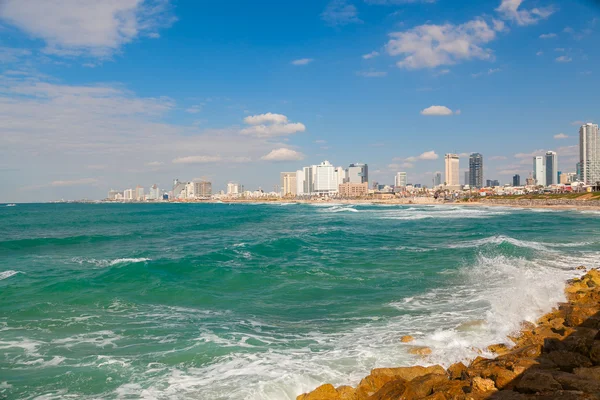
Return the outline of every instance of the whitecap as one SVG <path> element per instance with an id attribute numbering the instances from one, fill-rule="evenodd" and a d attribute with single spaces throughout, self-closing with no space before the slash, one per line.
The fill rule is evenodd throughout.
<path id="1" fill-rule="evenodd" d="M 0 272 L 0 280 L 3 280 L 20 273 L 23 273 L 20 271 L 8 270 L 6 271 Z"/>

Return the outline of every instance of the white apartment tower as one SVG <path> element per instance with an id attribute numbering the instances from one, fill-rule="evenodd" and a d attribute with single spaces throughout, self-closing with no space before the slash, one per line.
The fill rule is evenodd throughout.
<path id="1" fill-rule="evenodd" d="M 445 186 L 460 186 L 459 169 L 459 156 L 456 154 L 445 154 Z"/>
<path id="2" fill-rule="evenodd" d="M 323 194 L 327 195 L 339 192 L 338 191 L 338 180 L 335 168 L 332 164 L 327 161 L 325 161 L 320 164 L 312 167 L 314 171 L 314 187 L 313 189 L 316 194 Z"/>
<path id="3" fill-rule="evenodd" d="M 408 182 L 407 179 L 407 173 L 405 172 L 398 172 L 395 177 L 395 187 L 406 187 Z"/>
<path id="4" fill-rule="evenodd" d="M 540 156 L 534 156 L 533 159 L 533 178 L 536 185 L 541 186 L 546 186 L 546 177 L 544 157 Z"/>
<path id="5" fill-rule="evenodd" d="M 581 127 L 579 132 L 580 136 L 580 145 L 581 181 L 587 184 L 596 184 L 596 182 L 600 181 L 600 149 L 599 128 L 598 124 L 587 123 Z"/>

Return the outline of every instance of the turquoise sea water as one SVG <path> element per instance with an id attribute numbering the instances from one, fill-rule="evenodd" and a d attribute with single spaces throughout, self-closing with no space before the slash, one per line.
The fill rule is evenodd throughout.
<path id="1" fill-rule="evenodd" d="M 108 204 L 104 205 L 46 204 L 0 207 L 0 398 L 167 399 L 289 399 L 322 383 L 355 384 L 374 367 L 409 365 L 416 363 L 449 363 L 476 355 L 478 349 L 503 340 L 524 319 L 533 320 L 562 299 L 562 287 L 578 265 L 600 266 L 600 213 L 589 212 L 443 206 L 224 204 Z M 405 334 L 416 336 L 416 344 L 432 347 L 432 356 L 423 360 L 408 354 L 409 346 L 398 341 Z"/>

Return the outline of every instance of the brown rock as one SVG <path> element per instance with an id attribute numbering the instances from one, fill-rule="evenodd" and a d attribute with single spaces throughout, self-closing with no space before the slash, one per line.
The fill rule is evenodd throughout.
<path id="1" fill-rule="evenodd" d="M 404 335 L 406 336 L 402 336 L 400 340 L 401 340 L 402 343 L 408 343 L 413 341 L 414 339 L 413 337 L 409 335 Z"/>
<path id="2" fill-rule="evenodd" d="M 485 372 L 484 378 L 489 378 L 493 380 L 497 388 L 502 389 L 512 384 L 515 379 L 518 375 L 516 373 L 507 369 L 499 367 L 500 366 L 495 366 L 486 371 Z"/>
<path id="3" fill-rule="evenodd" d="M 419 377 L 409 382 L 406 390 L 403 395 L 403 399 L 420 399 L 428 396 L 432 394 L 436 391 L 435 389 L 440 387 L 444 384 L 448 382 L 448 377 L 445 373 L 444 375 L 438 374 L 431 374 Z"/>
<path id="4" fill-rule="evenodd" d="M 552 377 L 561 385 L 564 390 L 570 390 L 581 391 L 587 393 L 593 393 L 597 394 L 600 393 L 600 382 L 587 379 L 583 377 L 568 373 L 559 371 L 552 371 Z"/>
<path id="5" fill-rule="evenodd" d="M 511 350 L 504 344 L 495 344 L 488 346 L 487 350 L 498 355 L 502 355 L 507 353 Z"/>
<path id="6" fill-rule="evenodd" d="M 585 271 L 588 269 L 584 266 L 583 265 L 579 266 L 575 269 L 577 270 L 581 270 Z"/>
<path id="7" fill-rule="evenodd" d="M 600 366 L 594 366 L 596 367 L 586 368 L 577 368 L 573 371 L 575 375 L 585 379 L 596 380 L 594 381 L 600 382 Z"/>
<path id="8" fill-rule="evenodd" d="M 590 350 L 590 358 L 594 365 L 598 366 L 599 364 L 600 366 L 600 340 L 595 340 L 592 345 L 591 349 Z"/>
<path id="9" fill-rule="evenodd" d="M 526 371 L 515 387 L 515 391 L 522 393 L 532 393 L 532 394 L 551 391 L 561 390 L 562 388 L 560 384 L 552 376 L 549 372 L 532 370 L 534 371 Z"/>
<path id="10" fill-rule="evenodd" d="M 478 377 L 474 377 L 471 384 L 472 392 L 479 393 L 483 393 L 490 392 L 499 390 L 495 386 L 494 380 Z"/>
<path id="11" fill-rule="evenodd" d="M 388 368 L 381 368 L 372 370 L 370 375 L 363 379 L 357 387 L 356 390 L 356 398 L 361 400 L 374 394 L 382 388 L 386 383 L 397 380 L 410 381 L 418 377 L 430 374 L 437 374 L 446 375 L 446 372 L 443 367 L 436 365 L 437 366 L 425 367 L 420 366 L 410 367 Z"/>
<path id="12" fill-rule="evenodd" d="M 455 400 L 464 398 L 465 394 L 471 390 L 469 381 L 455 380 L 450 380 L 446 382 L 435 387 L 434 390 L 435 393 L 442 393 L 449 399 Z"/>
<path id="13" fill-rule="evenodd" d="M 416 347 L 412 347 L 409 351 L 408 350 L 409 354 L 418 355 L 424 356 L 432 354 L 432 350 L 428 347 L 420 347 L 414 346 Z"/>
<path id="14" fill-rule="evenodd" d="M 565 351 L 556 351 L 543 356 L 548 359 L 556 365 L 556 367 L 563 371 L 568 372 L 572 372 L 575 368 L 584 367 L 590 367 L 593 365 L 589 358 L 577 353 Z"/>
<path id="15" fill-rule="evenodd" d="M 320 386 L 312 392 L 298 396 L 296 400 L 341 400 L 341 397 L 334 387 L 330 384 L 326 384 L 321 386 Z"/>
<path id="16" fill-rule="evenodd" d="M 464 373 L 467 371 L 467 367 L 461 362 L 460 362 L 453 364 L 449 367 L 447 371 L 451 380 L 458 380 L 462 378 Z"/>
<path id="17" fill-rule="evenodd" d="M 523 358 L 515 361 L 511 368 L 514 373 L 518 375 L 522 375 L 525 371 L 536 368 L 540 363 L 536 360 L 532 358 Z"/>
<path id="18" fill-rule="evenodd" d="M 422 399 L 425 400 L 448 400 L 448 398 L 445 394 L 441 392 L 438 392 L 424 398 Z"/>
<path id="19" fill-rule="evenodd" d="M 405 380 L 400 379 L 388 382 L 380 389 L 374 394 L 367 399 L 371 400 L 385 400 L 400 399 L 405 392 L 408 384 Z"/>
<path id="20" fill-rule="evenodd" d="M 488 398 L 491 400 L 525 400 L 529 398 L 529 397 L 523 394 L 509 390 L 504 390 L 493 393 L 494 394 Z"/>
<path id="21" fill-rule="evenodd" d="M 588 306 L 584 305 L 576 305 L 571 310 L 567 311 L 565 321 L 565 325 L 571 327 L 576 327 L 582 325 L 589 319 L 595 315 L 598 311 L 597 305 L 592 305 Z M 594 318 L 591 319 L 594 320 Z"/>

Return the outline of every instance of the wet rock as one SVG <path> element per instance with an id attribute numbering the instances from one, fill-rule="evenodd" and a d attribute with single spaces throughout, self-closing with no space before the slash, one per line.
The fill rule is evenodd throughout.
<path id="1" fill-rule="evenodd" d="M 561 385 L 564 390 L 570 390 L 581 391 L 587 393 L 600 393 L 600 382 L 591 380 L 574 374 L 558 371 L 552 371 L 552 377 Z"/>
<path id="2" fill-rule="evenodd" d="M 408 383 L 407 389 L 403 395 L 403 398 L 408 399 L 418 399 L 429 396 L 435 392 L 437 388 L 448 382 L 448 376 L 445 374 L 431 374 L 423 376 L 414 379 Z"/>
<path id="3" fill-rule="evenodd" d="M 562 388 L 561 384 L 553 378 L 549 372 L 533 370 L 525 372 L 515 387 L 515 391 L 522 393 L 529 393 L 533 394 L 537 393 L 554 391 L 563 389 Z"/>
<path id="4" fill-rule="evenodd" d="M 340 394 L 336 390 L 331 384 L 326 384 L 319 387 L 313 391 L 309 393 L 298 396 L 296 400 L 342 400 Z"/>
<path id="5" fill-rule="evenodd" d="M 472 392 L 477 393 L 484 393 L 488 392 L 497 391 L 497 389 L 493 380 L 479 377 L 474 377 L 471 384 Z"/>
<path id="6" fill-rule="evenodd" d="M 453 364 L 449 367 L 447 371 L 451 380 L 458 380 L 462 378 L 464 373 L 467 371 L 467 367 L 461 362 L 460 362 Z"/>
<path id="7" fill-rule="evenodd" d="M 432 354 L 432 350 L 428 347 L 412 347 L 409 351 L 408 350 L 409 354 L 418 355 L 424 356 Z"/>
<path id="8" fill-rule="evenodd" d="M 504 344 L 493 344 L 495 345 L 491 345 L 487 348 L 489 351 L 498 355 L 502 355 L 507 353 L 511 350 Z"/>
<path id="9" fill-rule="evenodd" d="M 444 368 L 440 366 L 425 367 L 419 366 L 414 367 L 382 368 L 372 370 L 370 375 L 363 379 L 357 387 L 356 390 L 356 395 L 357 399 L 361 399 L 366 398 L 374 394 L 382 388 L 386 384 L 392 381 L 403 380 L 407 382 L 419 377 L 430 374 L 435 374 L 446 375 L 446 372 Z"/>
<path id="10" fill-rule="evenodd" d="M 574 374 L 584 379 L 594 380 L 598 382 L 600 382 L 600 366 L 594 366 L 596 367 L 586 368 L 577 368 L 574 370 Z"/>
<path id="11" fill-rule="evenodd" d="M 600 366 L 600 340 L 595 340 L 592 345 L 591 349 L 590 350 L 590 358 L 594 365 L 598 366 L 599 364 Z"/>
<path id="12" fill-rule="evenodd" d="M 533 369 L 534 369 L 541 364 L 537 360 L 530 358 L 524 358 L 516 360 L 515 360 L 514 364 L 513 364 L 511 369 L 515 374 L 520 375 L 524 373 L 525 371 Z"/>
<path id="13" fill-rule="evenodd" d="M 408 343 L 414 341 L 414 339 L 413 337 L 409 335 L 404 335 L 406 336 L 402 336 L 400 340 L 403 343 Z"/>
<path id="14" fill-rule="evenodd" d="M 380 389 L 374 394 L 367 399 L 372 400 L 384 400 L 399 399 L 404 397 L 403 395 L 407 388 L 408 383 L 404 380 L 395 380 L 387 383 Z"/>
<path id="15" fill-rule="evenodd" d="M 485 374 L 481 375 L 485 378 L 489 378 L 493 380 L 497 388 L 502 389 L 512 384 L 517 376 L 515 372 L 509 370 L 498 366 L 496 366 L 485 371 Z"/>

